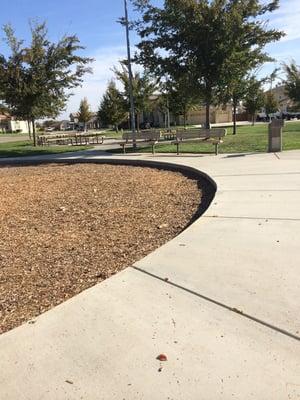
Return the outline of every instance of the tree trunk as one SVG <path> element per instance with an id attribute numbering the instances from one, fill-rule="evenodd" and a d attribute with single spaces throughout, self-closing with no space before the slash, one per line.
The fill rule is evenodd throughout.
<path id="1" fill-rule="evenodd" d="M 28 128 L 29 140 L 32 140 L 31 129 L 31 121 L 29 120 L 27 120 Z"/>
<path id="2" fill-rule="evenodd" d="M 170 132 L 170 111 L 169 106 L 169 102 L 167 99 L 167 128 Z"/>
<path id="3" fill-rule="evenodd" d="M 187 116 L 185 110 L 183 115 L 184 121 L 184 128 L 186 128 L 186 126 Z"/>
<path id="4" fill-rule="evenodd" d="M 136 122 L 137 128 L 137 132 L 141 131 L 140 130 L 140 119 L 139 121 L 140 117 L 140 113 L 138 113 L 136 114 L 137 120 L 137 124 Z"/>
<path id="5" fill-rule="evenodd" d="M 234 102 L 233 107 L 233 135 L 236 135 L 237 133 L 237 106 L 236 102 Z"/>
<path id="6" fill-rule="evenodd" d="M 36 134 L 35 123 L 35 119 L 33 118 L 31 119 L 32 125 L 33 140 L 33 144 L 35 148 L 37 145 Z"/>
<path id="7" fill-rule="evenodd" d="M 206 129 L 210 129 L 210 102 L 208 99 L 206 102 L 206 120 L 205 127 Z"/>
<path id="8" fill-rule="evenodd" d="M 255 124 L 255 114 L 253 114 L 252 117 L 252 126 L 256 125 Z"/>

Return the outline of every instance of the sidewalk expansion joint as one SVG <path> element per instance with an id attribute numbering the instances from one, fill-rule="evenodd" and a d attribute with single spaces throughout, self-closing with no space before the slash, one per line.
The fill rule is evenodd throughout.
<path id="1" fill-rule="evenodd" d="M 257 220 L 276 221 L 286 221 L 299 222 L 300 220 L 300 218 L 288 218 L 268 217 L 259 217 L 239 216 L 230 216 L 212 215 L 205 215 L 200 218 L 224 219 L 232 219 L 251 220 Z"/>
<path id="2" fill-rule="evenodd" d="M 131 268 L 148 276 L 156 279 L 176 288 L 186 292 L 201 299 L 218 306 L 226 310 L 234 313 L 249 320 L 283 335 L 300 342 L 300 336 L 292 333 L 286 330 L 260 319 L 234 307 L 232 307 L 215 299 L 209 297 L 190 289 L 171 281 L 154 274 L 136 266 L 132 266 Z"/>
<path id="3" fill-rule="evenodd" d="M 298 175 L 300 174 L 300 170 L 299 172 L 287 172 L 269 173 L 253 173 L 235 174 L 221 175 L 217 175 L 211 174 L 212 178 L 230 177 L 238 177 L 257 176 L 269 176 L 288 175 Z"/>
<path id="4" fill-rule="evenodd" d="M 228 193 L 235 192 L 267 192 L 265 193 L 272 192 L 287 192 L 285 193 L 294 192 L 300 192 L 300 188 L 298 189 L 221 189 L 220 188 L 219 193 L 225 193 L 230 192 Z"/>

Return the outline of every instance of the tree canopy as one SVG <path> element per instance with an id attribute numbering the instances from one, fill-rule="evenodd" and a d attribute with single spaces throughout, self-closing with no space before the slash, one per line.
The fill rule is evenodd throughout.
<path id="1" fill-rule="evenodd" d="M 266 112 L 267 115 L 278 112 L 279 106 L 279 105 L 272 91 L 268 91 L 265 95 L 265 103 L 264 105 Z"/>
<path id="2" fill-rule="evenodd" d="M 139 123 L 140 115 L 144 112 L 150 110 L 153 104 L 151 97 L 154 94 L 158 87 L 156 82 L 152 78 L 150 74 L 146 70 L 142 73 L 136 71 L 133 73 L 132 86 L 134 102 L 137 124 L 137 128 L 139 131 Z M 129 85 L 129 76 L 128 67 L 122 62 L 120 69 L 114 67 L 115 77 L 119 80 L 123 87 L 123 91 L 122 94 L 124 98 L 127 105 L 126 109 L 130 110 Z"/>
<path id="3" fill-rule="evenodd" d="M 78 121 L 83 123 L 84 125 L 84 130 L 86 130 L 86 126 L 87 122 L 91 119 L 92 115 L 92 113 L 90 109 L 90 106 L 88 102 L 87 98 L 85 98 L 81 100 L 78 113 Z"/>
<path id="4" fill-rule="evenodd" d="M 258 81 L 255 77 L 251 77 L 249 80 L 248 84 L 247 93 L 245 97 L 245 103 L 244 105 L 247 111 L 252 118 L 252 121 L 254 125 L 256 113 L 265 105 L 265 95 L 262 86 L 263 81 L 259 80 Z"/>
<path id="5" fill-rule="evenodd" d="M 119 125 L 129 116 L 127 105 L 122 94 L 117 88 L 114 80 L 111 80 L 109 83 L 106 91 L 102 98 L 99 109 L 98 114 L 99 119 L 102 124 L 107 125 L 113 125 L 117 132 Z"/>
<path id="6" fill-rule="evenodd" d="M 37 119 L 55 117 L 64 109 L 71 94 L 70 90 L 80 85 L 84 74 L 91 71 L 88 65 L 92 60 L 78 55 L 78 51 L 83 49 L 77 36 L 64 36 L 55 43 L 49 42 L 47 28 L 45 23 L 35 23 L 30 25 L 31 33 L 31 42 L 27 47 L 23 41 L 17 38 L 12 27 L 8 24 L 4 28 L 5 38 L 10 51 L 9 56 L 0 55 L 0 94 L 1 98 L 15 116 L 33 122 Z"/>
<path id="7" fill-rule="evenodd" d="M 197 104 L 200 102 L 199 95 L 193 86 L 191 78 L 188 73 L 179 77 L 176 81 L 172 82 L 168 82 L 167 86 L 169 102 L 169 107 L 174 116 L 182 116 L 184 126 L 186 125 L 187 117 L 188 112 Z"/>
<path id="8" fill-rule="evenodd" d="M 268 28 L 262 16 L 275 10 L 279 7 L 279 1 L 275 0 L 264 4 L 258 0 L 245 0 L 241 1 L 233 0 L 165 0 L 163 7 L 154 6 L 150 0 L 136 0 L 134 3 L 142 18 L 135 22 L 136 29 L 141 38 L 138 47 L 139 51 L 136 55 L 136 61 L 143 65 L 158 77 L 167 76 L 176 81 L 180 76 L 188 73 L 194 86 L 198 91 L 206 106 L 207 114 L 207 125 L 209 125 L 209 113 L 210 105 L 219 101 L 219 95 L 227 87 L 235 86 L 237 81 L 251 71 L 270 59 L 264 51 L 264 47 L 269 43 L 280 39 L 285 33 Z"/>
<path id="9" fill-rule="evenodd" d="M 296 65 L 296 61 L 293 61 L 289 64 L 285 64 L 284 67 L 286 73 L 286 77 L 285 86 L 286 92 L 289 97 L 297 106 L 298 107 L 300 107 L 300 67 Z"/>

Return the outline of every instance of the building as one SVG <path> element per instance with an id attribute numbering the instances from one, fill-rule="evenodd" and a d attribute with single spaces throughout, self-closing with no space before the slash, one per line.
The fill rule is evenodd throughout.
<path id="1" fill-rule="evenodd" d="M 279 111 L 284 112 L 291 111 L 289 110 L 293 109 L 294 105 L 293 101 L 290 99 L 286 93 L 284 85 L 279 85 L 269 91 L 268 92 L 272 91 L 271 92 L 274 96 L 279 106 Z"/>
<path id="2" fill-rule="evenodd" d="M 214 124 L 227 123 L 232 122 L 232 105 L 228 105 L 223 107 L 216 107 L 212 106 L 210 112 L 210 123 Z M 206 122 L 206 111 L 205 107 L 198 107 L 188 112 L 187 117 L 187 124 L 192 125 L 204 125 Z M 183 123 L 183 117 L 181 117 L 179 122 L 181 126 Z"/>
<path id="3" fill-rule="evenodd" d="M 58 121 L 54 123 L 53 127 L 58 131 L 67 131 L 72 129 L 72 126 L 68 120 L 64 120 L 62 121 Z"/>
<path id="4" fill-rule="evenodd" d="M 164 128 L 167 124 L 167 119 L 166 114 L 161 111 L 158 107 L 154 107 L 152 111 L 143 113 L 140 119 L 140 125 L 142 126 L 146 124 L 149 124 L 154 127 L 159 127 Z M 217 107 L 211 106 L 210 113 L 210 123 L 214 124 L 223 123 L 227 123 L 232 122 L 232 105 L 227 105 L 223 107 Z M 202 106 L 197 107 L 193 107 L 187 114 L 186 123 L 188 125 L 204 125 L 206 122 L 206 109 Z M 170 122 L 171 126 L 180 125 L 184 125 L 184 120 L 183 116 L 176 117 L 170 113 Z"/>
<path id="5" fill-rule="evenodd" d="M 92 115 L 89 121 L 87 122 L 86 127 L 88 130 L 99 129 L 101 127 L 97 112 L 96 114 L 95 112 L 94 112 L 90 114 Z M 69 122 L 73 129 L 75 130 L 84 128 L 84 123 L 80 122 L 79 121 L 78 117 L 78 113 L 71 113 L 70 116 L 70 122 Z"/>
<path id="6" fill-rule="evenodd" d="M 11 116 L 7 113 L 3 113 L 5 114 L 0 114 L 0 132 L 5 133 L 23 133 L 27 134 L 31 131 L 32 133 L 32 124 L 27 122 L 27 121 L 18 120 L 14 117 Z"/>

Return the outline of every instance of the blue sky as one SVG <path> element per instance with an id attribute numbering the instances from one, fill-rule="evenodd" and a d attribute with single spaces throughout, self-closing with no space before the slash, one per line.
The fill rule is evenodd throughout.
<path id="1" fill-rule="evenodd" d="M 93 75 L 86 77 L 82 88 L 77 88 L 62 116 L 66 117 L 69 113 L 78 109 L 80 99 L 86 96 L 95 111 L 98 107 L 101 97 L 105 90 L 108 81 L 113 75 L 111 67 L 117 64 L 119 59 L 126 57 L 125 38 L 124 29 L 116 22 L 123 14 L 123 0 L 87 0 L 83 1 L 65 0 L 12 0 L 6 2 L 2 7 L 0 18 L 1 26 L 9 22 L 14 26 L 18 36 L 22 38 L 28 38 L 28 22 L 30 18 L 42 20 L 46 20 L 48 25 L 50 39 L 56 40 L 66 33 L 71 34 L 76 33 L 85 47 L 84 54 L 95 59 L 93 66 Z M 281 0 L 281 8 L 270 16 L 270 26 L 286 31 L 287 35 L 281 42 L 268 46 L 269 53 L 278 60 L 278 66 L 283 61 L 288 61 L 294 58 L 300 65 L 300 0 Z M 261 70 L 261 74 L 271 72 L 276 65 L 268 65 Z M 132 46 L 138 39 L 132 34 Z M 4 51 L 2 42 L 0 46 L 0 52 Z"/>

